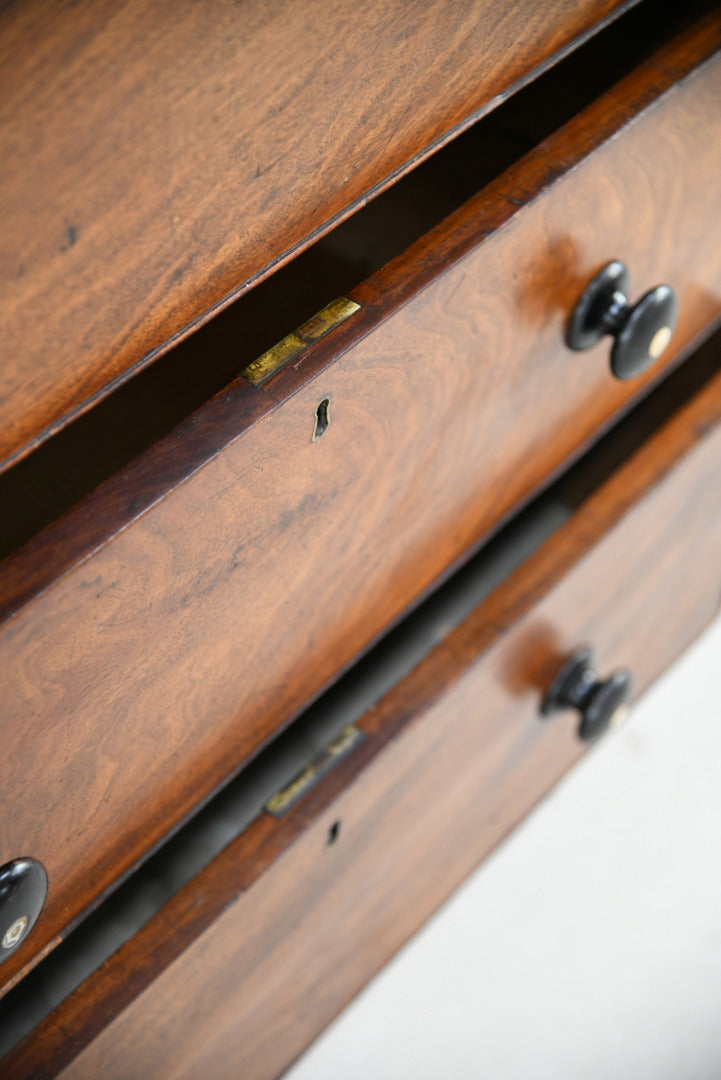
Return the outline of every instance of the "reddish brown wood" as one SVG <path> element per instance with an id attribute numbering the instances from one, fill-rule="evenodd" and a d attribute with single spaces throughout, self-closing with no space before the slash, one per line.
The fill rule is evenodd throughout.
<path id="1" fill-rule="evenodd" d="M 581 357 L 560 345 L 566 314 L 585 281 L 611 256 L 627 258 L 638 292 L 664 278 L 678 288 L 683 308 L 675 346 L 681 350 L 719 311 L 721 253 L 707 222 L 721 219 L 721 188 L 707 180 L 721 165 L 721 61 L 702 62 L 717 47 L 718 15 L 637 73 L 357 293 L 365 308 L 259 391 L 234 387 L 2 567 L 2 595 L 7 616 L 0 630 L 0 660 L 11 677 L 4 692 L 0 861 L 28 853 L 45 863 L 51 880 L 47 907 L 30 940 L 2 966 L 2 980 L 10 980 L 301 707 L 522 500 L 587 443 L 641 388 L 610 379 L 605 346 Z M 316 404 L 331 395 L 333 424 L 320 442 L 310 442 Z M 525 190 L 521 206 L 507 196 Z"/>
<path id="2" fill-rule="evenodd" d="M 0 110 L 0 138 L 5 151 L 0 186 L 0 227 L 3 363 L 0 381 L 0 463 L 5 466 L 245 286 L 263 276 L 373 190 L 379 189 L 525 79 L 628 4 L 620 0 L 557 0 L 541 5 L 525 0 L 502 6 L 483 0 L 467 5 L 335 0 L 265 5 L 216 0 L 211 7 L 94 0 L 78 10 L 58 0 L 6 6 L 0 17 L 0 55 L 4 72 Z"/>
<path id="3" fill-rule="evenodd" d="M 602 671 L 628 664 L 642 691 L 717 612 L 720 592 L 721 489 L 716 481 L 721 453 L 721 376 L 717 376 L 581 506 L 565 526 L 359 722 L 368 738 L 280 821 L 263 815 L 75 993 L 3 1063 L 8 1077 L 137 1077 L 276 1077 L 582 752 L 572 715 L 542 721 L 538 711 L 542 696 L 565 657 L 581 643 L 593 642 Z M 342 820 L 339 840 L 328 848 L 328 829 Z"/>

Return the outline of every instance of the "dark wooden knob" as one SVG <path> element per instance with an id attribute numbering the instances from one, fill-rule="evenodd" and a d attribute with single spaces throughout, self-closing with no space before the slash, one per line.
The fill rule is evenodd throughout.
<path id="1" fill-rule="evenodd" d="M 658 285 L 642 296 L 634 305 L 626 298 L 629 291 L 629 275 L 626 267 L 621 261 L 613 261 L 603 268 L 590 283 L 579 300 L 571 316 L 566 337 L 567 344 L 574 350 L 584 350 L 593 346 L 606 334 L 613 335 L 614 341 L 611 352 L 611 371 L 618 379 L 629 379 L 639 375 L 658 359 L 667 347 L 676 324 L 678 315 L 678 301 L 673 289 L 666 285 Z"/>
<path id="2" fill-rule="evenodd" d="M 626 713 L 633 689 L 631 674 L 625 669 L 617 671 L 604 680 L 599 679 L 594 669 L 593 652 L 585 647 L 576 651 L 563 667 L 553 682 L 541 706 L 542 715 L 549 716 L 564 709 L 575 708 L 580 712 L 581 720 L 578 735 L 584 741 L 592 741 L 619 722 Z"/>
<path id="3" fill-rule="evenodd" d="M 19 858 L 0 866 L 0 964 L 9 957 L 24 941 L 32 929 L 40 913 L 46 898 L 48 882 L 47 875 L 43 867 L 38 861 L 28 858 Z"/>

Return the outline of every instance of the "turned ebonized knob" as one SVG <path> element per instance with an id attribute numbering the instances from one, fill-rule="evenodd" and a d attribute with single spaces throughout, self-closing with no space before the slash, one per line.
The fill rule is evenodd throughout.
<path id="1" fill-rule="evenodd" d="M 566 335 L 567 344 L 574 350 L 584 350 L 594 346 L 606 333 L 615 337 L 611 352 L 611 371 L 618 379 L 629 379 L 639 375 L 659 358 L 668 345 L 678 317 L 678 301 L 673 289 L 666 285 L 658 285 L 640 298 L 634 305 L 626 298 L 629 291 L 629 273 L 623 262 L 613 261 L 603 268 L 587 287 L 573 311 Z"/>
<path id="2" fill-rule="evenodd" d="M 592 741 L 619 722 L 626 713 L 632 692 L 632 678 L 627 670 L 619 670 L 604 680 L 599 679 L 594 669 L 593 654 L 590 648 L 580 648 L 565 664 L 552 684 L 541 706 L 542 715 L 549 716 L 566 708 L 577 708 L 582 716 L 578 734 L 583 741 Z"/>
<path id="3" fill-rule="evenodd" d="M 30 933 L 43 907 L 47 892 L 48 882 L 46 873 L 42 865 L 34 859 L 26 858 L 19 858 L 0 866 L 0 963 L 15 951 Z"/>

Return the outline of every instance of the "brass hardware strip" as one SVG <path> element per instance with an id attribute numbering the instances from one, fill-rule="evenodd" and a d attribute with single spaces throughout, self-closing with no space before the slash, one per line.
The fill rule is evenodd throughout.
<path id="1" fill-rule="evenodd" d="M 280 818 L 286 813 L 342 759 L 356 747 L 365 737 L 364 733 L 354 725 L 348 725 L 329 743 L 321 754 L 298 774 L 282 789 L 270 798 L 264 807 L 265 811 L 275 817 Z"/>
<path id="2" fill-rule="evenodd" d="M 323 309 L 252 362 L 241 372 L 241 376 L 257 387 L 261 386 L 309 346 L 324 336 L 360 308 L 359 303 L 341 296 L 328 304 Z"/>

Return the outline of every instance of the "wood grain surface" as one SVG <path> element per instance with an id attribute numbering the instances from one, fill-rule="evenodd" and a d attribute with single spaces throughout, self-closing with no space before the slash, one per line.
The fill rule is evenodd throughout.
<path id="1" fill-rule="evenodd" d="M 645 386 L 615 382 L 609 375 L 606 345 L 580 357 L 561 345 L 565 320 L 584 283 L 612 256 L 627 258 L 637 295 L 660 280 L 671 281 L 682 299 L 675 349 L 682 349 L 721 309 L 721 253 L 709 224 L 721 218 L 721 188 L 711 181 L 721 165 L 721 61 L 703 62 L 719 41 L 719 15 L 637 72 L 356 293 L 364 308 L 259 391 L 239 381 L 165 440 L 1 566 L 0 658 L 9 678 L 2 701 L 0 861 L 31 854 L 45 864 L 51 881 L 47 906 L 27 944 L 1 966 L 3 985 L 7 986 L 159 841 L 507 515 L 583 447 Z M 324 397 L 331 400 L 331 426 L 321 440 L 312 442 L 316 406 Z"/>
<path id="2" fill-rule="evenodd" d="M 538 714 L 542 696 L 567 656 L 581 644 L 593 644 L 601 673 L 629 665 L 642 692 L 717 612 L 721 593 L 721 489 L 717 482 L 721 448 L 721 375 L 717 375 L 692 401 L 662 426 L 533 556 L 358 722 L 367 738 L 280 820 L 263 814 L 73 994 L 3 1062 L 8 1078 L 165 1078 L 276 1077 L 582 753 L 573 713 L 543 721 Z"/>
<path id="3" fill-rule="evenodd" d="M 630 5 L 619 0 L 553 0 L 542 5 L 526 0 L 503 5 L 486 0 L 463 4 L 373 0 L 361 5 L 344 0 L 267 4 L 216 0 L 204 5 L 98 0 L 78 6 L 62 0 L 34 0 L 0 11 L 0 136 L 5 158 L 0 178 L 0 278 L 4 361 L 0 375 L 0 467 L 4 467 L 184 332 L 405 169 L 619 9 Z"/>

